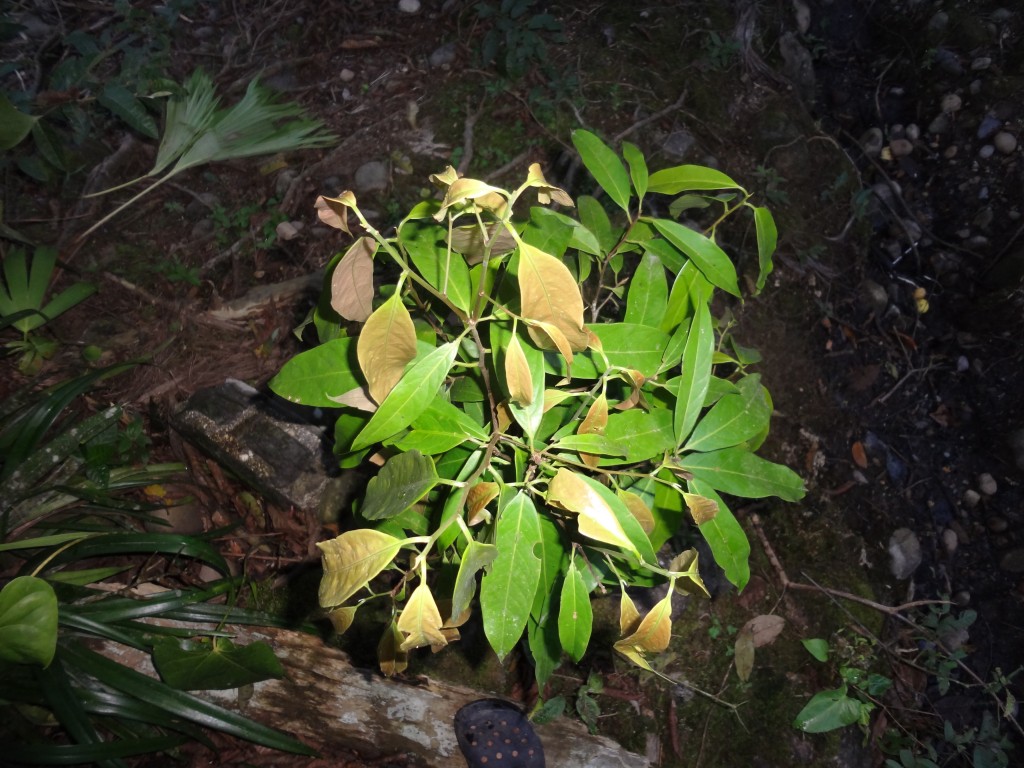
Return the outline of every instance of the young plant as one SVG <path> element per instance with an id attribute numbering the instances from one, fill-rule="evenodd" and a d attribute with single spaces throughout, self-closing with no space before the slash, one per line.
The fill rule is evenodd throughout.
<path id="1" fill-rule="evenodd" d="M 336 450 L 344 467 L 369 459 L 380 466 L 345 533 L 320 545 L 325 567 L 318 598 L 341 630 L 350 624 L 356 610 L 370 599 L 388 603 L 392 617 L 379 646 L 380 665 L 388 674 L 403 670 L 412 648 L 447 646 L 473 610 L 479 574 L 479 606 L 486 638 L 501 659 L 525 636 L 542 683 L 566 654 L 578 661 L 590 645 L 592 591 L 622 586 L 621 637 L 614 648 L 645 669 L 650 655 L 668 647 L 673 590 L 704 592 L 695 549 L 659 559 L 659 551 L 691 516 L 729 580 L 741 589 L 749 579 L 747 538 L 720 493 L 749 498 L 776 496 L 795 502 L 804 492 L 794 472 L 754 455 L 768 432 L 772 404 L 759 378 L 723 349 L 710 308 L 716 290 L 740 296 L 736 269 L 714 238 L 722 223 L 745 211 L 753 214 L 760 259 L 759 288 L 770 271 L 776 236 L 772 215 L 726 174 L 696 166 L 678 166 L 650 174 L 638 148 L 624 143 L 625 162 L 592 133 L 575 131 L 573 140 L 586 166 L 619 214 L 615 222 L 592 196 L 578 199 L 578 220 L 545 206 L 573 207 L 573 200 L 532 165 L 523 184 L 510 191 L 458 175 L 451 167 L 431 178 L 444 192 L 443 200 L 422 202 L 386 237 L 367 221 L 352 193 L 316 200 L 321 219 L 347 232 L 351 218 L 366 232 L 328 268 L 330 306 L 319 305 L 312 319 L 323 343 L 289 361 L 270 386 L 293 403 L 340 409 L 335 431 Z M 644 200 L 651 194 L 704 196 L 719 214 L 704 233 L 645 213 Z M 643 618 L 623 587 L 668 583 L 671 589 Z M 374 290 L 374 260 L 390 261 L 395 281 Z M 355 338 L 341 330 L 341 320 L 364 324 Z M 527 193 L 535 193 L 540 206 L 525 208 Z M 395 578 L 377 578 L 390 566 Z"/>
<path id="2" fill-rule="evenodd" d="M 53 248 L 40 247 L 34 253 L 30 262 L 24 250 L 14 249 L 3 260 L 3 279 L 0 283 L 0 330 L 11 326 L 21 333 L 22 338 L 3 345 L 12 353 L 21 353 L 20 369 L 26 373 L 37 371 L 43 360 L 52 357 L 59 347 L 55 341 L 35 336 L 31 333 L 95 293 L 95 287 L 84 283 L 74 283 L 44 304 L 56 263 L 57 253 Z"/>

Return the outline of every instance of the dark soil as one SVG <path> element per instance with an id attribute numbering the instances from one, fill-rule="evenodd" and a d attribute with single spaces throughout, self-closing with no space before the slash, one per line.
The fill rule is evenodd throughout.
<path id="1" fill-rule="evenodd" d="M 210 527 L 240 520 L 248 536 L 224 544 L 238 558 L 258 544 L 255 575 L 271 580 L 311 560 L 312 541 L 327 535 L 300 515 L 271 508 L 257 520 L 230 480 L 166 431 L 166 415 L 192 392 L 232 376 L 262 385 L 300 347 L 290 333 L 308 307 L 275 305 L 240 323 L 215 323 L 207 312 L 257 286 L 315 271 L 346 244 L 315 220 L 313 199 L 349 188 L 363 163 L 380 159 L 390 170 L 387 189 L 359 196 L 384 228 L 419 198 L 428 176 L 451 161 L 472 176 L 509 181 L 539 160 L 576 195 L 593 190 L 566 162 L 568 129 L 582 125 L 610 139 L 624 135 L 643 149 L 652 168 L 685 162 L 713 164 L 764 195 L 780 226 L 778 263 L 764 294 L 731 307 L 739 340 L 759 349 L 777 413 L 766 453 L 803 474 L 810 493 L 800 505 L 762 504 L 739 510 L 754 548 L 754 578 L 743 595 L 725 592 L 711 603 L 691 604 L 677 628 L 670 673 L 730 701 L 749 700 L 740 718 L 596 652 L 560 684 L 571 696 L 593 670 L 606 679 L 599 728 L 666 765 L 882 764 L 886 730 L 934 740 L 947 765 L 969 764 L 942 743 L 943 720 L 962 732 L 997 707 L 977 686 L 940 696 L 936 676 L 897 661 L 919 652 L 915 633 L 887 614 L 783 585 L 783 579 L 848 591 L 888 605 L 941 598 L 978 614 L 963 650 L 970 670 L 989 682 L 1024 665 L 1024 346 L 1024 180 L 1022 151 L 985 150 L 998 131 L 1024 141 L 1024 17 L 995 4 L 810 2 L 810 25 L 801 35 L 791 5 L 654 2 L 643 5 L 589 2 L 546 4 L 564 26 L 564 41 L 541 37 L 549 64 L 531 58 L 516 78 L 500 78 L 479 56 L 488 29 L 471 2 L 427 0 L 418 14 L 399 13 L 396 1 L 196 4 L 172 28 L 168 73 L 180 82 L 198 65 L 215 75 L 224 99 L 233 102 L 256 75 L 322 119 L 339 138 L 337 148 L 195 169 L 83 242 L 75 237 L 113 205 L 105 197 L 82 203 L 78 195 L 142 174 L 152 164 L 153 144 L 111 128 L 93 135 L 95 160 L 125 147 L 119 165 L 41 185 L 7 169 L 4 222 L 43 242 L 60 242 L 64 275 L 99 283 L 100 295 L 54 324 L 64 349 L 34 380 L 51 384 L 77 369 L 82 344 L 102 346 L 105 362 L 146 356 L 151 364 L 110 384 L 101 398 L 126 403 L 148 418 L 160 453 L 189 461 Z M 805 735 L 792 728 L 793 716 L 814 692 L 839 685 L 836 666 L 811 662 L 798 640 L 822 636 L 841 643 L 871 635 L 878 669 L 899 683 L 876 711 L 866 749 L 855 739 Z M 16 9 L 42 24 L 41 38 L 14 38 L 1 49 L 12 62 L 38 61 L 44 75 L 71 53 L 60 37 L 109 19 L 100 3 L 20 4 Z M 761 649 L 750 685 L 731 678 L 729 629 L 770 611 L 787 618 L 787 645 Z M 898 580 L 890 568 L 890 536 L 907 528 L 920 544 L 921 564 Z M 274 765 L 283 758 L 236 745 L 219 753 L 183 754 L 186 763 Z M 306 224 L 296 239 L 260 248 L 257 241 L 282 218 Z M 249 213 L 228 226 L 202 229 L 212 207 Z M 9 358 L 0 364 L 0 396 L 25 383 Z M 752 233 L 723 244 L 751 272 Z M 694 143 L 681 155 L 672 141 L 682 133 Z M 450 42 L 452 60 L 437 65 L 437 51 Z M 881 146 L 868 151 L 870 129 L 879 129 Z M 358 756 L 338 755 L 334 765 L 358 765 Z"/>

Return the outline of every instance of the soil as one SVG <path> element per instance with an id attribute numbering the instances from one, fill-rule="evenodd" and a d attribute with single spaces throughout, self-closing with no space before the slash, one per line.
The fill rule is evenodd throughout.
<path id="1" fill-rule="evenodd" d="M 37 240 L 60 243 L 64 280 L 89 279 L 101 293 L 52 325 L 63 351 L 33 378 L 41 386 L 78 370 L 82 346 L 98 345 L 105 361 L 145 358 L 135 373 L 111 381 L 95 399 L 123 402 L 147 418 L 158 453 L 188 461 L 210 527 L 240 521 L 246 534 L 224 544 L 238 559 L 260 547 L 250 566 L 269 583 L 303 571 L 319 531 L 300 515 L 268 506 L 260 517 L 219 469 L 173 437 L 166 415 L 193 391 L 231 377 L 262 385 L 301 346 L 291 333 L 309 304 L 272 303 L 244 321 L 222 321 L 210 312 L 259 285 L 281 282 L 320 269 L 346 243 L 317 222 L 312 200 L 350 188 L 362 164 L 379 160 L 387 170 L 386 188 L 358 194 L 384 229 L 421 197 L 427 176 L 450 162 L 469 175 L 500 182 L 518 178 L 534 160 L 577 195 L 593 190 L 570 163 L 569 129 L 580 126 L 640 145 L 652 168 L 687 162 L 715 165 L 763 195 L 781 231 L 776 267 L 763 294 L 715 311 L 735 317 L 735 336 L 762 354 L 761 370 L 777 410 L 766 454 L 802 472 L 809 494 L 798 506 L 763 502 L 738 511 L 753 545 L 753 580 L 741 596 L 724 589 L 709 603 L 691 603 L 678 619 L 667 674 L 689 684 L 674 687 L 612 659 L 597 637 L 582 665 L 564 669 L 554 690 L 572 697 L 592 672 L 604 679 L 597 727 L 662 765 L 881 765 L 893 736 L 932 741 L 946 765 L 969 764 L 941 739 L 945 720 L 962 733 L 999 708 L 977 685 L 942 695 L 935 672 L 898 661 L 920 657 L 919 634 L 889 613 L 812 589 L 818 585 L 890 606 L 941 598 L 978 615 L 967 638 L 951 639 L 977 678 L 990 682 L 1024 665 L 1024 347 L 1024 221 L 1024 154 L 999 135 L 1024 140 L 1024 17 L 993 2 L 815 3 L 772 4 L 566 2 L 546 5 L 562 25 L 563 38 L 542 34 L 515 42 L 525 66 L 511 78 L 480 58 L 486 36 L 499 23 L 481 18 L 472 2 L 427 0 L 415 14 L 398 11 L 398 2 L 362 0 L 325 6 L 311 3 L 193 4 L 173 27 L 168 73 L 180 83 L 199 65 L 212 72 L 226 102 L 236 100 L 254 75 L 307 108 L 339 137 L 332 149 L 219 164 L 190 171 L 84 241 L 78 234 L 113 206 L 105 197 L 82 201 L 78 195 L 142 174 L 152 165 L 154 144 L 112 129 L 95 137 L 98 159 L 123 149 L 101 172 L 43 185 L 7 172 L 5 222 Z M 855 728 L 824 737 L 793 729 L 795 714 L 815 691 L 839 686 L 838 663 L 818 664 L 800 646 L 814 636 L 896 681 L 875 711 L 864 746 Z M 759 650 L 750 683 L 738 682 L 730 658 L 736 628 L 768 612 L 787 620 L 781 640 Z M 103 24 L 107 10 L 86 2 L 19 7 L 53 34 Z M 229 750 L 182 755 L 187 762 L 270 765 L 283 759 L 235 744 Z M 752 275 L 757 257 L 750 232 L 723 244 Z M 483 690 L 518 691 L 510 674 L 493 665 L 477 682 Z M 0 396 L 26 382 L 10 357 L 0 364 Z M 891 555 L 914 559 L 893 535 L 919 544 L 920 565 L 894 574 Z M 302 223 L 297 238 L 262 244 L 280 220 Z M 69 52 L 50 38 L 37 59 L 48 69 Z M 737 714 L 692 693 L 694 686 L 741 706 Z M 423 658 L 421 671 L 440 675 L 458 661 Z M 4 43 L 13 60 L 31 39 Z M 358 756 L 337 754 L 335 764 L 358 765 Z"/>

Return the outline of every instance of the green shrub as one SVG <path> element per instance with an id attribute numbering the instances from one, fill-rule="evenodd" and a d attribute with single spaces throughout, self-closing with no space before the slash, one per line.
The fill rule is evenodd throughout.
<path id="1" fill-rule="evenodd" d="M 321 544 L 325 570 L 318 597 L 340 629 L 347 627 L 359 606 L 372 598 L 390 603 L 393 617 L 378 648 L 384 671 L 404 669 L 408 650 L 429 645 L 436 649 L 456 639 L 478 593 L 486 639 L 502 659 L 525 634 L 541 682 L 559 665 L 563 651 L 578 661 L 589 645 L 592 616 L 589 595 L 602 587 L 649 586 L 666 582 L 674 588 L 643 618 L 622 589 L 621 637 L 614 648 L 639 665 L 669 644 L 672 590 L 704 592 L 694 548 L 660 562 L 657 553 L 692 517 L 727 578 L 740 589 L 749 581 L 749 543 L 720 493 L 749 498 L 776 496 L 795 502 L 804 492 L 795 473 L 754 454 L 767 435 L 772 403 L 758 376 L 745 370 L 751 355 L 718 332 L 710 307 L 716 290 L 740 296 L 736 268 L 714 238 L 722 223 L 747 210 L 754 215 L 760 264 L 759 289 L 770 271 L 776 236 L 772 215 L 726 174 L 698 166 L 677 166 L 650 174 L 638 148 L 624 144 L 625 163 L 593 134 L 577 130 L 572 140 L 624 226 L 613 221 L 599 200 L 585 196 L 576 201 L 578 219 L 543 206 L 574 203 L 533 164 L 524 183 L 510 192 L 447 170 L 432 177 L 445 198 L 418 204 L 388 238 L 367 223 L 352 192 L 316 201 L 322 220 L 348 232 L 351 217 L 367 232 L 329 266 L 330 296 L 312 313 L 322 344 L 290 360 L 270 385 L 293 403 L 340 408 L 334 435 L 342 467 L 371 458 L 382 465 L 342 535 Z M 698 196 L 721 213 L 703 234 L 673 220 L 645 215 L 645 200 L 649 194 Z M 374 289 L 374 260 L 390 261 L 398 278 Z M 342 322 L 363 323 L 357 337 L 345 335 Z M 541 206 L 525 209 L 526 194 L 534 193 Z M 377 578 L 389 566 L 398 573 L 392 580 Z"/>

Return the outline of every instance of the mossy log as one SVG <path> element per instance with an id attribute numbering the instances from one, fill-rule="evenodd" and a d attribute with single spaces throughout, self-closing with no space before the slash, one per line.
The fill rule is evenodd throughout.
<path id="1" fill-rule="evenodd" d="M 320 638 L 299 632 L 270 628 L 231 627 L 237 646 L 261 640 L 269 643 L 287 673 L 283 679 L 259 682 L 250 689 L 200 692 L 200 696 L 299 739 L 319 751 L 352 750 L 370 759 L 401 755 L 406 764 L 420 768 L 465 768 L 466 762 L 459 750 L 453 726 L 454 715 L 462 706 L 487 694 L 430 680 L 402 681 L 384 679 L 378 672 L 353 667 L 343 651 L 325 645 Z M 562 718 L 536 729 L 542 741 L 548 766 L 583 768 L 643 768 L 651 764 L 645 757 L 628 752 L 608 738 L 591 736 L 580 723 Z M 140 672 L 155 675 L 148 653 L 112 643 L 102 643 L 96 650 Z"/>

